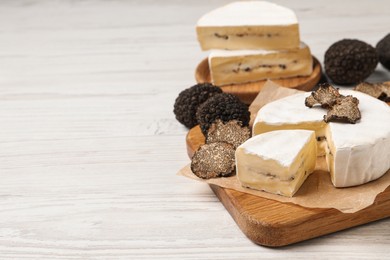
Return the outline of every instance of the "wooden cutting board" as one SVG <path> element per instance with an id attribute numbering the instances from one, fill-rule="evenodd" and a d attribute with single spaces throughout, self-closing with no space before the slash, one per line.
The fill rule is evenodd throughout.
<path id="1" fill-rule="evenodd" d="M 306 208 L 290 203 L 284 203 L 232 190 L 213 185 L 209 185 L 236 222 L 245 235 L 255 243 L 266 246 L 274 247 L 278 247 L 302 241 L 374 221 L 385 218 L 390 217 L 390 187 L 378 195 L 373 205 L 355 213 L 342 213 L 335 209 Z M 193 154 L 205 141 L 204 137 L 198 125 L 189 131 L 186 138 L 188 156 L 191 158 Z"/>
<path id="2" fill-rule="evenodd" d="M 277 84 L 284 87 L 296 89 L 306 91 L 310 91 L 317 85 L 321 78 L 322 74 L 321 70 L 321 66 L 318 60 L 313 56 L 313 73 L 309 76 L 301 77 L 297 77 L 282 79 L 273 79 L 272 81 Z M 239 97 L 240 100 L 247 104 L 253 103 L 252 102 L 266 82 L 266 80 L 263 80 L 255 82 L 240 84 L 236 84 L 221 86 L 221 88 L 224 92 L 233 94 Z M 208 59 L 204 59 L 204 60 L 200 62 L 196 69 L 195 74 L 195 78 L 198 83 L 208 82 L 209 84 L 211 81 L 210 70 L 209 68 Z"/>

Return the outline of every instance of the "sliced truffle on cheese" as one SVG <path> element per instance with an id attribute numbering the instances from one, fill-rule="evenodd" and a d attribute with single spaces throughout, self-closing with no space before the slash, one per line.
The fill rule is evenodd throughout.
<path id="1" fill-rule="evenodd" d="M 234 2 L 225 6 L 216 9 L 206 14 L 199 19 L 196 29 L 198 40 L 203 50 L 218 49 L 229 49 L 233 50 L 242 49 L 266 49 L 270 50 L 277 49 L 291 49 L 298 48 L 300 43 L 298 21 L 294 12 L 290 9 L 272 3 L 261 1 L 244 1 L 240 2 Z"/>
<path id="2" fill-rule="evenodd" d="M 236 170 L 238 179 L 244 187 L 260 190 L 289 197 L 291 197 L 295 194 L 306 179 L 314 170 L 317 156 L 316 153 L 317 148 L 315 134 L 313 131 L 303 130 L 282 130 L 265 133 L 253 137 L 237 148 L 236 153 Z"/>

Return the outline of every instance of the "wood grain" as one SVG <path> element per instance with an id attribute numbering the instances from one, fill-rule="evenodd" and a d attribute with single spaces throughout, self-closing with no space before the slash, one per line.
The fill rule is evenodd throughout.
<path id="1" fill-rule="evenodd" d="M 313 56 L 313 71 L 310 76 L 300 77 L 287 78 L 283 79 L 278 79 L 272 80 L 278 85 L 299 90 L 308 91 L 312 90 L 318 83 L 320 81 L 322 74 L 321 66 L 318 60 Z M 261 90 L 267 80 L 262 80 L 260 81 L 252 82 L 248 83 L 236 84 L 221 86 L 221 87 L 224 92 L 233 94 L 237 96 L 243 103 L 250 104 Z M 211 82 L 210 67 L 209 69 L 208 59 L 203 59 L 199 64 L 196 69 L 195 74 L 195 78 L 198 83 Z"/>
<path id="2" fill-rule="evenodd" d="M 373 205 L 366 208 L 355 213 L 343 213 L 335 209 L 327 209 L 307 208 L 297 205 L 289 203 L 284 203 L 224 188 L 214 185 L 210 185 L 212 189 L 236 222 L 245 235 L 255 243 L 266 246 L 277 247 L 288 245 L 335 232 L 338 231 L 390 217 L 390 187 L 378 195 Z M 198 125 L 189 131 L 186 139 L 188 155 L 191 158 L 196 150 L 206 141 Z"/>
<path id="3" fill-rule="evenodd" d="M 276 250 L 258 246 L 245 237 L 224 207 L 208 186 L 175 175 L 189 160 L 186 153 L 185 136 L 189 130 L 177 123 L 172 112 L 174 101 L 180 91 L 194 84 L 194 70 L 201 59 L 207 55 L 199 49 L 194 28 L 197 19 L 205 13 L 230 1 L 134 0 L 60 0 L 1 0 L 0 8 L 0 260 L 37 259 L 41 260 L 78 259 L 181 259 L 301 259 L 387 259 L 390 240 L 390 219 L 358 227 Z M 386 0 L 370 1 L 342 1 L 274 0 L 295 10 L 300 21 L 301 36 L 321 63 L 326 49 L 334 42 L 342 38 L 359 38 L 373 45 L 388 32 L 390 3 Z M 369 80 L 373 82 L 390 80 L 390 75 L 380 64 Z"/>

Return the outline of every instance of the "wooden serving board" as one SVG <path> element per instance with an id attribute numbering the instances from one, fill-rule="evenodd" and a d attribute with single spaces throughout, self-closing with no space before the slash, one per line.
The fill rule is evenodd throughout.
<path id="1" fill-rule="evenodd" d="M 245 235 L 255 243 L 266 246 L 275 247 L 283 246 L 331 233 L 352 227 L 364 224 L 385 218 L 390 217 L 390 187 L 376 197 L 374 204 L 366 208 L 355 213 L 343 213 L 335 209 L 306 208 L 290 203 L 284 203 L 228 189 L 213 185 L 209 185 L 236 222 Z M 205 139 L 199 127 L 198 125 L 188 132 L 186 139 L 188 155 L 191 158 L 200 145 L 204 144 Z"/>
<path id="2" fill-rule="evenodd" d="M 281 86 L 305 91 L 310 91 L 317 85 L 321 78 L 322 74 L 321 70 L 321 66 L 318 60 L 313 56 L 313 73 L 309 76 L 301 77 L 297 77 L 282 79 L 273 79 L 272 81 Z M 221 86 L 221 87 L 224 92 L 233 94 L 239 97 L 240 100 L 247 104 L 253 103 L 252 102 L 266 82 L 266 80 L 263 80 L 255 82 L 240 84 L 236 84 Z M 198 83 L 211 82 L 210 70 L 209 68 L 208 59 L 207 58 L 200 62 L 196 69 L 195 74 L 195 78 Z"/>

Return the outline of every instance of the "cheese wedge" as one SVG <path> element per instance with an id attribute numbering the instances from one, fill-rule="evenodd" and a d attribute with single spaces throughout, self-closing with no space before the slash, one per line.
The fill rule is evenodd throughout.
<path id="1" fill-rule="evenodd" d="M 317 156 L 316 153 L 316 141 L 314 132 L 306 130 L 282 130 L 269 132 L 259 135 L 253 137 L 237 148 L 236 153 L 236 167 L 237 177 L 243 186 L 276 194 L 292 197 L 297 191 L 306 179 L 314 170 Z M 287 145 L 288 149 L 285 149 Z"/>
<path id="2" fill-rule="evenodd" d="M 277 100 L 266 105 L 260 109 L 255 120 L 253 128 L 253 134 L 256 135 L 271 131 L 290 129 L 303 129 L 315 131 L 319 145 L 324 146 L 318 149 L 325 153 L 332 182 L 335 187 L 348 187 L 363 184 L 379 178 L 389 170 L 390 166 L 390 107 L 385 103 L 370 96 L 360 92 L 348 90 L 340 90 L 341 95 L 351 95 L 359 99 L 359 108 L 361 112 L 361 120 L 354 124 L 331 122 L 327 124 L 323 121 L 323 117 L 326 113 L 326 109 L 319 107 L 308 108 L 304 105 L 305 99 L 311 93 L 301 93 Z M 283 149 L 291 149 L 290 145 L 286 145 Z"/>
<path id="3" fill-rule="evenodd" d="M 298 21 L 294 12 L 287 8 L 272 3 L 261 1 L 243 1 L 232 3 L 214 10 L 204 15 L 198 20 L 196 29 L 198 40 L 203 50 L 216 49 L 267 49 L 271 50 L 276 49 L 291 49 L 298 48 L 300 42 Z"/>
<path id="4" fill-rule="evenodd" d="M 253 50 L 239 50 L 235 51 L 217 50 L 212 51 L 209 56 L 209 65 L 212 82 L 218 86 L 236 83 L 242 83 L 268 79 L 273 79 L 286 78 L 298 76 L 307 76 L 311 74 L 313 69 L 312 56 L 309 48 L 306 44 L 301 43 L 298 49 L 279 51 Z"/>

